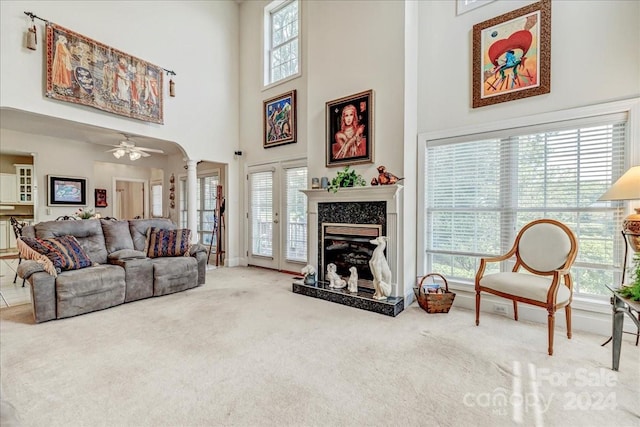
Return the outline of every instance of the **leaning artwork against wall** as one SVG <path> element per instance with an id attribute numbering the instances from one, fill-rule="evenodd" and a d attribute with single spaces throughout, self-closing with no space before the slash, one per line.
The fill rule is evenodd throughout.
<path id="1" fill-rule="evenodd" d="M 105 111 L 149 122 L 163 124 L 163 77 L 162 68 L 115 49 L 55 24 L 46 23 L 46 96 L 50 98 L 93 107 Z"/>

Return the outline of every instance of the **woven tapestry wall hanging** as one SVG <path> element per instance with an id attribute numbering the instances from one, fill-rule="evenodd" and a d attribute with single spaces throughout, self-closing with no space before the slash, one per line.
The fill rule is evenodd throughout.
<path id="1" fill-rule="evenodd" d="M 163 124 L 163 69 L 159 67 L 49 22 L 46 26 L 47 61 L 46 80 L 46 97 L 93 107 L 104 111 L 154 123 Z"/>

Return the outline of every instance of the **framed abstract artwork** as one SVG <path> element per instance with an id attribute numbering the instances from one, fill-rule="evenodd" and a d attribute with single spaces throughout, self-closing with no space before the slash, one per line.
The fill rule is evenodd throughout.
<path id="1" fill-rule="evenodd" d="M 296 90 L 291 91 L 263 101 L 263 148 L 269 148 L 277 146 L 296 142 L 297 133 L 296 114 Z"/>
<path id="2" fill-rule="evenodd" d="M 86 178 L 70 177 L 63 177 L 48 175 L 48 192 L 49 196 L 48 201 L 48 206 L 86 206 L 87 190 L 87 182 Z"/>
<path id="3" fill-rule="evenodd" d="M 541 1 L 480 23 L 473 26 L 473 108 L 544 94 L 550 92 L 551 20 L 551 0 L 541 0 Z"/>
<path id="4" fill-rule="evenodd" d="M 330 167 L 366 163 L 372 163 L 374 159 L 373 151 L 374 131 L 373 127 L 374 109 L 373 89 L 338 99 L 326 103 L 326 166 Z"/>

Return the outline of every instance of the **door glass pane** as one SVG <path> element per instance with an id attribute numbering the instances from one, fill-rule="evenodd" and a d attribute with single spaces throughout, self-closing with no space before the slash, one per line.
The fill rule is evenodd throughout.
<path id="1" fill-rule="evenodd" d="M 250 207 L 251 232 L 251 242 L 252 254 L 263 256 L 272 256 L 273 220 L 273 171 L 254 173 L 250 174 L 251 206 Z"/>
<path id="2" fill-rule="evenodd" d="M 286 209 L 287 214 L 286 217 L 286 259 L 294 261 L 306 261 L 307 257 L 307 204 L 306 195 L 300 191 L 307 188 L 307 167 L 296 168 L 286 169 L 286 198 L 287 202 Z"/>

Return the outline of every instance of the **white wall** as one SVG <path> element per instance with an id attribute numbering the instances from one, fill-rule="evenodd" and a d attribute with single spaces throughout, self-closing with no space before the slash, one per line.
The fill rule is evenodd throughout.
<path id="1" fill-rule="evenodd" d="M 471 103 L 472 25 L 532 3 L 531 1 L 496 1 L 456 17 L 454 1 L 435 1 L 419 2 L 420 27 L 419 42 L 419 132 L 458 128 L 475 124 L 500 121 L 505 119 L 629 98 L 640 95 L 640 2 L 621 0 L 552 0 L 551 61 L 551 93 L 473 109 Z"/>
<path id="2" fill-rule="evenodd" d="M 233 147 L 238 145 L 238 6 L 233 2 L 165 1 L 152 4 L 146 1 L 79 2 L 73 1 L 2 1 L 0 5 L 1 32 L 0 44 L 2 53 L 0 91 L 0 105 L 99 126 L 176 142 L 182 146 L 190 158 L 229 161 L 233 156 Z M 164 125 L 149 123 L 103 112 L 96 109 L 48 99 L 43 96 L 45 71 L 44 24 L 36 20 L 39 34 L 38 50 L 34 52 L 24 48 L 23 39 L 28 19 L 22 11 L 31 11 L 44 18 L 88 37 L 142 59 L 176 72 L 176 98 L 168 97 L 168 81 L 164 84 Z"/>
<path id="3" fill-rule="evenodd" d="M 241 176 L 239 161 L 234 160 L 233 152 L 239 149 L 239 5 L 232 1 L 168 1 L 152 2 L 139 0 L 125 1 L 4 1 L 0 2 L 0 107 L 27 111 L 138 135 L 147 136 L 175 142 L 182 146 L 189 159 L 205 160 L 228 164 L 230 176 Z M 38 20 L 38 51 L 25 49 L 23 39 L 29 20 L 23 11 L 30 11 L 43 18 L 122 51 L 176 72 L 176 97 L 168 97 L 168 79 L 165 75 L 164 104 L 164 125 L 154 124 L 107 113 L 96 109 L 44 98 L 45 61 L 44 24 Z M 62 152 L 52 153 L 57 162 L 51 164 L 51 170 L 57 165 L 67 175 L 92 176 L 93 162 L 69 162 L 74 152 L 70 150 L 78 143 L 70 141 Z M 228 224 L 230 232 L 239 232 L 235 219 L 240 217 L 240 180 L 230 179 L 228 183 Z M 227 248 L 230 258 L 238 258 L 238 246 L 233 244 Z M 182 168 L 184 161 L 181 156 L 171 164 L 176 169 Z M 56 212 L 46 216 L 41 209 L 39 220 L 57 216 Z M 42 172 L 38 171 L 40 180 L 44 180 Z M 2 149 L 6 151 L 4 137 Z M 93 190 L 89 196 L 93 200 Z"/>

